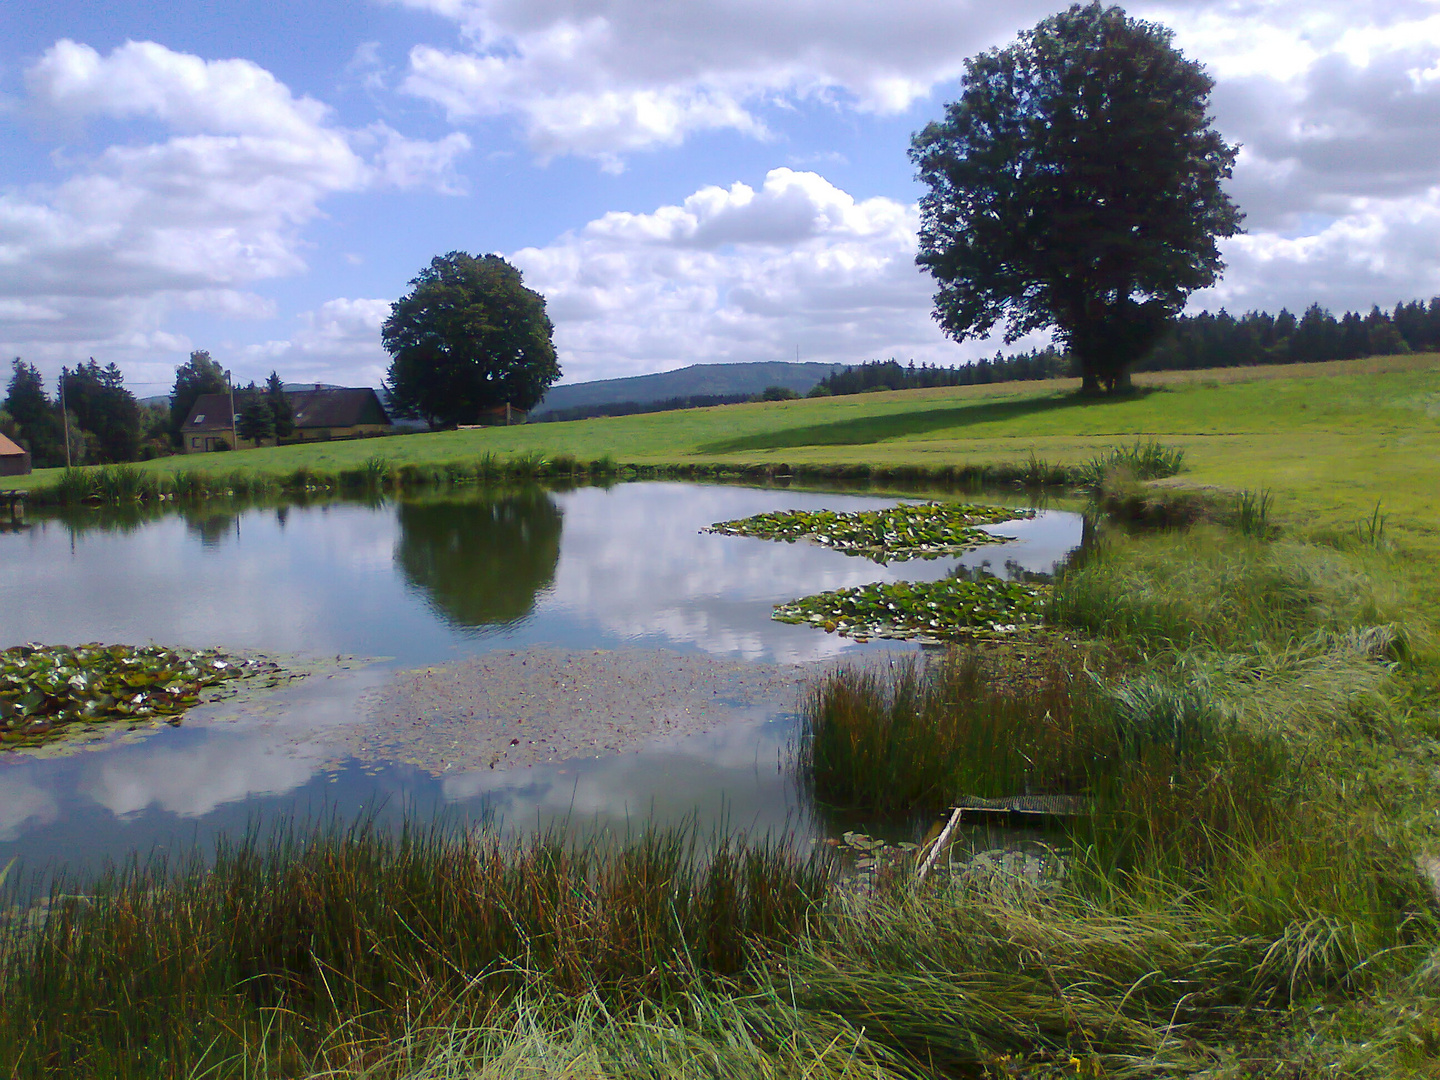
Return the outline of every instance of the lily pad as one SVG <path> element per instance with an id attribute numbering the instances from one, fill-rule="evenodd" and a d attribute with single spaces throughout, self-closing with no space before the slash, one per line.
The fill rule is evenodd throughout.
<path id="1" fill-rule="evenodd" d="M 936 643 L 964 638 L 1012 636 L 1040 625 L 1049 586 L 988 578 L 969 580 L 952 578 L 930 583 L 878 583 L 819 594 L 776 606 L 772 617 L 781 622 L 813 626 L 854 638 L 914 639 Z"/>
<path id="2" fill-rule="evenodd" d="M 1001 543 L 1011 539 L 987 532 L 979 526 L 1033 517 L 1035 511 L 976 504 L 931 503 L 903 504 L 880 510 L 848 512 L 787 510 L 761 514 L 747 518 L 715 523 L 707 531 L 719 534 L 788 541 L 807 540 L 849 554 L 861 555 L 881 563 L 919 558 L 930 559 L 959 554 L 987 544 Z"/>
<path id="3" fill-rule="evenodd" d="M 15 749 L 35 746 L 61 737 L 74 725 L 161 720 L 178 725 L 182 713 L 197 703 L 203 690 L 236 678 L 279 670 L 271 660 L 236 660 L 213 650 L 170 649 L 155 645 L 137 647 L 99 644 L 45 646 L 31 643 L 0 651 L 0 748 Z"/>

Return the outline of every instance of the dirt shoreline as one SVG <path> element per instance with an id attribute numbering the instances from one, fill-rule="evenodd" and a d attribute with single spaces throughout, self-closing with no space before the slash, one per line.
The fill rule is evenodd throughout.
<path id="1" fill-rule="evenodd" d="M 663 736 L 699 734 L 763 710 L 779 715 L 796 711 L 805 687 L 823 670 L 844 663 L 884 664 L 905 653 L 897 649 L 829 662 L 779 664 L 718 660 L 705 655 L 653 649 L 583 650 L 539 647 L 520 650 L 502 650 L 445 664 L 397 672 L 385 686 L 362 697 L 366 720 L 339 734 L 339 748 L 365 762 L 402 762 L 436 774 L 452 770 L 507 769 L 624 752 Z"/>

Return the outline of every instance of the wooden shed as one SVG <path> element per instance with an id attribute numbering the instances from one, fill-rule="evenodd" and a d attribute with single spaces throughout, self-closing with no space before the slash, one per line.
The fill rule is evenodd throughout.
<path id="1" fill-rule="evenodd" d="M 4 435 L 0 433 L 0 476 L 26 475 L 32 471 L 31 456 L 30 452 L 26 450 Z"/>

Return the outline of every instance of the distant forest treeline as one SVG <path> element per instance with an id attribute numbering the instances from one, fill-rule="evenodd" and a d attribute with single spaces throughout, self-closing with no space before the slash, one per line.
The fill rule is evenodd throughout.
<path id="1" fill-rule="evenodd" d="M 1298 318 L 1284 309 L 1277 315 L 1255 311 L 1236 317 L 1224 311 L 1180 317 L 1164 340 L 1136 368 L 1143 371 L 1180 370 L 1312 362 L 1440 350 L 1440 296 L 1429 300 L 1398 304 L 1392 313 L 1374 306 L 1368 315 L 1348 311 L 1339 318 L 1315 303 Z M 948 367 L 910 364 L 904 367 L 896 360 L 872 361 L 831 374 L 810 391 L 811 396 L 842 395 L 889 389 L 906 389 L 1066 377 L 1074 373 L 1068 356 L 1051 348 Z"/>

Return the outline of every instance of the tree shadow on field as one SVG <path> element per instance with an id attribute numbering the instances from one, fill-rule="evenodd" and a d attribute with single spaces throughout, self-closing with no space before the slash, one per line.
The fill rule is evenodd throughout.
<path id="1" fill-rule="evenodd" d="M 711 442 L 697 448 L 707 454 L 831 445 L 860 445 L 988 423 L 1002 422 L 1055 413 L 1066 410 L 1132 401 L 1153 392 L 1150 388 L 1138 388 L 1129 394 L 1096 398 L 1072 393 L 1063 393 L 1020 399 L 985 400 L 934 408 L 863 417 L 758 433 Z"/>

